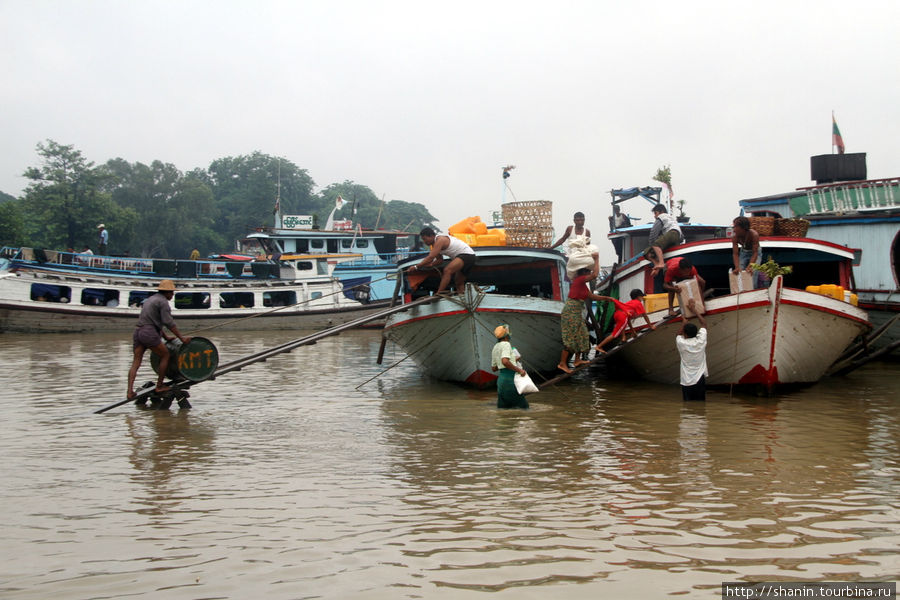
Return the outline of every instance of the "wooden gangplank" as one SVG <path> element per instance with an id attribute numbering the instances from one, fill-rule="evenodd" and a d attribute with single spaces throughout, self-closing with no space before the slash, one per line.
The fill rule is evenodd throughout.
<path id="1" fill-rule="evenodd" d="M 602 362 L 609 356 L 614 355 L 626 346 L 631 340 L 629 342 L 621 343 L 608 351 L 597 355 L 587 363 L 574 368 L 571 373 L 563 373 L 541 383 L 538 387 L 540 389 L 550 385 L 554 385 L 569 378 L 578 372 L 592 365 Z M 644 333 L 642 331 L 638 337 Z"/>
<path id="2" fill-rule="evenodd" d="M 204 381 L 211 381 L 221 376 L 244 368 L 258 362 L 263 362 L 277 355 L 289 352 L 302 346 L 315 344 L 320 340 L 366 324 L 373 321 L 420 306 L 432 303 L 444 297 L 440 295 L 433 295 L 420 298 L 407 304 L 397 305 L 353 320 L 343 324 L 334 326 L 277 346 L 235 360 L 218 366 L 216 370 L 210 378 Z M 138 391 L 134 398 L 122 400 L 94 411 L 94 414 L 100 414 L 129 402 L 144 400 L 153 395 L 155 385 Z M 181 380 L 166 382 L 174 393 L 185 390 L 201 382 Z"/>
<path id="3" fill-rule="evenodd" d="M 613 348 L 601 354 L 598 354 L 586 364 L 582 365 L 573 369 L 571 373 L 562 373 L 538 385 L 538 389 L 553 385 L 569 378 L 577 372 L 590 366 L 606 360 L 608 357 L 613 356 L 632 343 L 647 333 L 651 329 L 645 328 L 637 333 L 636 337 L 619 344 Z M 666 317 L 654 324 L 658 327 L 672 320 L 677 320 L 681 318 L 680 314 Z"/>

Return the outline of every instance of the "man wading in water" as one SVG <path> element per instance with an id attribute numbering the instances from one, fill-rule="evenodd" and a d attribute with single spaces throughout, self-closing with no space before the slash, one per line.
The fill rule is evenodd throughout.
<path id="1" fill-rule="evenodd" d="M 142 305 L 141 312 L 133 336 L 134 359 L 128 374 L 128 384 L 127 399 L 133 399 L 136 395 L 134 388 L 134 382 L 145 352 L 148 348 L 160 358 L 157 383 L 154 391 L 161 393 L 167 392 L 171 389 L 163 384 L 169 361 L 170 354 L 162 339 L 171 340 L 176 338 L 165 335 L 163 331 L 164 326 L 170 330 L 184 344 L 188 344 L 192 338 L 183 336 L 178 330 L 172 317 L 169 302 L 174 297 L 175 287 L 174 282 L 170 280 L 162 280 L 159 285 L 157 293 L 148 297 Z"/>

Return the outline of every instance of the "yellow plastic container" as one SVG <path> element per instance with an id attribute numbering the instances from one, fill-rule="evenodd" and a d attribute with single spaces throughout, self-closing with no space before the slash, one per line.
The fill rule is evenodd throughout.
<path id="1" fill-rule="evenodd" d="M 498 246 L 502 245 L 500 235 L 494 234 L 483 234 L 476 236 L 476 244 L 479 246 Z"/>
<path id="2" fill-rule="evenodd" d="M 814 285 L 810 285 L 805 288 L 805 291 L 818 294 L 820 293 L 820 287 L 822 286 Z"/>
<path id="3" fill-rule="evenodd" d="M 850 292 L 849 290 L 844 290 L 844 301 L 849 303 L 854 306 L 858 306 L 858 296 L 855 294 Z"/>
<path id="4" fill-rule="evenodd" d="M 486 233 L 486 225 L 482 223 L 479 216 L 471 216 L 473 217 L 468 217 L 448 228 L 448 233 L 453 234 L 473 234 Z"/>
<path id="5" fill-rule="evenodd" d="M 470 246 L 477 246 L 477 235 L 470 233 L 452 233 L 453 237 L 457 238 L 464 242 Z"/>
<path id="6" fill-rule="evenodd" d="M 668 293 L 659 293 L 657 294 L 648 294 L 644 296 L 644 302 L 646 311 L 650 313 L 661 310 L 668 310 Z M 673 307 L 678 307 L 678 296 L 676 293 L 673 303 Z"/>

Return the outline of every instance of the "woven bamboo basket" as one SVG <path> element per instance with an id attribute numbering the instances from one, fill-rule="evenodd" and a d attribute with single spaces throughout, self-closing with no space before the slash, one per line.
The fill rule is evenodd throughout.
<path id="1" fill-rule="evenodd" d="M 790 218 L 788 219 L 776 219 L 775 224 L 775 235 L 789 237 L 805 237 L 810 225 L 810 221 L 800 218 Z"/>
<path id="2" fill-rule="evenodd" d="M 761 236 L 772 236 L 774 233 L 776 217 L 749 217 L 751 229 L 754 229 Z"/>
<path id="3" fill-rule="evenodd" d="M 504 225 L 506 233 L 507 246 L 545 248 L 553 244 L 552 214 L 552 201 L 524 201 L 506 203 L 501 206 Z"/>

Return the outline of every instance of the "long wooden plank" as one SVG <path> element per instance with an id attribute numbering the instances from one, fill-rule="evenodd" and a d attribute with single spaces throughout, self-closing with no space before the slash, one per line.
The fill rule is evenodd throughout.
<path id="1" fill-rule="evenodd" d="M 383 310 L 315 333 L 235 360 L 219 366 L 208 381 L 231 372 L 240 370 L 249 365 L 266 360 L 274 356 L 291 351 L 301 346 L 314 344 L 324 338 L 339 334 L 346 330 L 358 327 L 372 321 L 419 306 L 431 303 L 442 298 L 439 294 L 421 298 L 407 304 L 390 307 Z M 138 391 L 135 398 L 122 400 L 94 411 L 94 414 L 100 414 L 129 402 L 143 398 L 153 393 L 153 387 Z M 187 389 L 201 382 L 187 381 L 171 381 L 166 384 L 174 390 L 181 389 Z"/>

